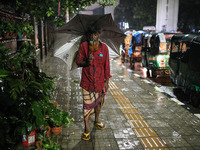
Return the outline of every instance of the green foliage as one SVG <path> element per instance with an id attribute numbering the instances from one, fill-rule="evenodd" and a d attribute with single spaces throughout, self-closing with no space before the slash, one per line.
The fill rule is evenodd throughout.
<path id="1" fill-rule="evenodd" d="M 9 33 L 17 33 L 19 35 L 26 33 L 28 37 L 29 37 L 34 34 L 34 30 L 32 25 L 31 25 L 29 20 L 16 20 L 15 22 L 13 21 L 6 22 L 0 21 L 0 36 L 2 36 L 3 38 L 4 34 Z"/>
<path id="2" fill-rule="evenodd" d="M 25 42 L 22 46 L 20 50 L 10 56 L 11 50 L 6 48 L 2 45 L 0 45 L 1 50 L 0 53 L 0 61 L 1 59 L 0 68 L 0 92 L 1 102 L 0 119 L 1 123 L 0 128 L 0 138 L 1 142 L 0 147 L 10 146 L 11 147 L 15 146 L 16 143 L 20 142 L 22 135 L 30 133 L 34 129 L 36 129 L 41 126 L 45 126 L 49 124 L 44 120 L 45 116 L 46 116 L 44 106 L 47 105 L 51 105 L 50 101 L 51 97 L 51 93 L 54 89 L 53 78 L 49 77 L 44 73 L 39 71 L 39 69 L 34 65 L 33 61 L 35 58 L 34 50 L 36 49 L 29 42 Z"/>
<path id="3" fill-rule="evenodd" d="M 199 29 L 200 31 L 200 20 L 198 14 L 200 14 L 200 8 L 199 10 L 200 2 L 199 0 L 190 0 L 192 1 L 184 0 L 180 0 L 179 2 L 178 25 L 178 30 L 179 30 L 186 33 L 191 33 L 194 29 L 196 33 Z"/>
<path id="4" fill-rule="evenodd" d="M 139 0 L 141 1 L 135 0 L 124 0 L 119 2 L 121 3 L 116 7 L 115 12 L 115 20 L 117 23 L 122 21 L 130 23 L 129 24 L 130 28 L 137 30 L 141 30 L 143 27 L 144 26 L 151 26 L 156 24 L 156 7 L 157 1 L 155 0 L 148 1 L 146 0 Z"/>
<path id="5" fill-rule="evenodd" d="M 57 136 L 53 135 L 48 137 L 47 135 L 47 131 L 48 132 L 50 131 L 45 130 L 41 132 L 43 132 L 43 134 L 40 134 L 38 138 L 38 141 L 41 141 L 42 144 L 38 144 L 42 150 L 61 150 L 61 144 L 58 143 L 58 138 L 59 140 L 60 136 Z"/>
<path id="6" fill-rule="evenodd" d="M 63 126 L 68 126 L 70 124 L 70 120 L 68 116 L 68 112 L 67 111 L 63 111 L 59 109 L 56 108 L 58 107 L 54 105 L 52 108 L 52 106 L 48 107 L 46 114 L 47 114 L 46 119 L 50 126 L 51 127 L 59 127 L 65 125 Z"/>
<path id="7" fill-rule="evenodd" d="M 47 19 L 48 21 L 56 23 L 56 21 L 60 21 L 60 23 L 57 23 L 57 25 L 64 24 L 65 22 L 66 11 L 68 7 L 69 13 L 74 13 L 81 10 L 86 7 L 97 2 L 104 7 L 114 5 L 115 1 L 115 0 L 71 0 L 50 0 L 52 1 L 46 0 L 32 0 L 27 2 L 27 0 L 17 0 L 15 1 L 13 0 L 8 2 L 7 1 L 3 3 L 9 4 L 15 7 L 18 12 L 26 13 L 32 16 L 34 16 L 39 20 L 45 20 Z M 60 15 L 58 15 L 58 5 L 60 1 Z M 56 18 L 59 17 L 59 19 Z M 62 17 L 62 21 L 59 20 L 61 20 Z"/>
<path id="8" fill-rule="evenodd" d="M 51 95 L 54 90 L 54 85 L 53 78 L 48 76 L 43 72 L 39 72 L 39 68 L 34 65 L 33 61 L 36 57 L 35 56 L 35 48 L 28 42 L 22 44 L 19 51 L 16 52 L 11 55 L 11 50 L 6 48 L 4 45 L 0 45 L 1 50 L 0 53 L 0 88 L 1 103 L 2 108 L 0 111 L 0 119 L 1 123 L 0 128 L 0 138 L 1 142 L 0 146 L 1 148 L 8 147 L 12 148 L 21 142 L 21 137 L 42 126 L 46 126 L 50 124 L 53 126 L 60 126 L 64 125 L 67 126 L 71 123 L 68 117 L 68 112 L 59 110 L 58 108 L 54 107 L 52 103 L 50 103 Z M 45 120 L 48 115 L 49 119 Z"/>
<path id="9" fill-rule="evenodd" d="M 13 23 L 11 21 L 7 22 L 4 22 L 0 20 L 0 36 L 3 37 L 5 37 L 3 36 L 7 33 L 13 33 L 15 29 Z"/>
<path id="10" fill-rule="evenodd" d="M 52 90 L 54 92 L 54 87 L 53 78 L 48 76 L 44 72 L 40 72 L 38 67 L 35 65 L 34 60 L 36 59 L 35 48 L 31 43 L 25 42 L 20 46 L 18 51 L 14 53 L 11 50 L 0 44 L 0 94 L 1 100 L 0 121 L 0 145 L 1 149 L 15 149 L 17 144 L 21 143 L 21 137 L 31 132 L 32 130 L 48 125 L 47 121 L 45 120 L 45 116 L 49 116 L 50 121 L 53 122 L 54 127 L 62 125 L 68 126 L 70 122 L 67 111 L 62 111 L 52 106 L 50 102 Z M 60 10 L 60 15 L 58 15 L 58 0 L 33 0 L 29 1 L 25 0 L 14 0 L 6 1 L 4 0 L 0 3 L 10 5 L 14 10 L 20 14 L 29 14 L 32 19 L 34 15 L 39 20 L 45 20 L 56 23 L 57 27 L 63 25 L 65 22 L 66 9 L 68 8 L 70 13 L 76 12 L 98 1 L 99 0 L 60 0 L 61 5 Z M 20 20 L 22 21 L 10 22 L 0 22 L 0 33 L 1 35 L 8 32 L 16 32 L 18 35 L 26 33 L 29 38 L 33 33 L 33 27 L 28 20 Z M 101 0 L 101 5 L 104 6 L 114 4 L 114 0 Z M 58 145 L 53 144 L 55 148 Z"/>
<path id="11" fill-rule="evenodd" d="M 112 6 L 115 5 L 116 1 L 115 3 L 115 0 L 99 0 L 98 2 L 101 6 L 102 4 L 102 7 L 108 6 Z"/>

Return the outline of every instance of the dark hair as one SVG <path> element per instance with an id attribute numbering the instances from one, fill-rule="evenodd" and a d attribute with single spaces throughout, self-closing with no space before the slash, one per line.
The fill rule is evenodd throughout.
<path id="1" fill-rule="evenodd" d="M 101 33 L 101 27 L 97 25 L 93 25 L 93 24 L 89 26 L 87 30 L 87 35 L 90 36 L 92 34 L 97 33 Z"/>

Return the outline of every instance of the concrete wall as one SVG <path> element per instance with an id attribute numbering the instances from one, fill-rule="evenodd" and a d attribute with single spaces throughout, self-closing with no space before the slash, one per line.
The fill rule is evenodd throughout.
<path id="1" fill-rule="evenodd" d="M 87 8 L 83 11 L 78 12 L 81 14 L 88 14 L 90 15 L 94 14 L 98 14 L 98 11 L 97 10 L 99 9 L 100 5 L 96 3 L 94 4 L 93 4 Z M 120 0 L 116 0 L 116 2 L 115 6 L 106 6 L 104 9 L 104 14 L 111 14 L 113 18 L 114 21 L 114 10 L 117 6 L 118 4 L 119 6 Z M 101 10 L 100 12 L 99 10 L 100 14 L 102 14 Z"/>
<path id="2" fill-rule="evenodd" d="M 157 0 L 157 8 L 156 25 L 156 32 L 164 31 L 168 31 L 173 30 L 177 31 L 178 16 L 179 0 Z"/>
<path id="3" fill-rule="evenodd" d="M 106 6 L 104 10 L 105 15 L 106 14 L 109 14 L 109 12 L 112 16 L 114 21 L 114 9 L 120 4 L 120 0 L 115 0 L 116 2 L 115 6 Z"/>

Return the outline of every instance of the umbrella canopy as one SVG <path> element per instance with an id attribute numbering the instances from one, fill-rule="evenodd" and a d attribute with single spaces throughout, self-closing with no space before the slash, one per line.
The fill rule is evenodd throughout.
<path id="1" fill-rule="evenodd" d="M 112 52 L 112 56 L 116 56 L 116 54 L 120 55 L 120 45 L 123 41 L 126 35 L 124 35 L 122 31 L 117 27 L 112 18 L 111 14 L 101 15 L 92 15 L 78 14 L 73 18 L 66 24 L 61 27 L 55 31 L 55 38 L 54 47 L 55 53 L 54 51 L 54 56 L 60 58 L 66 62 L 70 67 L 70 69 L 73 69 L 71 59 L 71 57 L 73 62 L 76 54 L 78 50 L 80 45 L 83 41 L 87 40 L 86 37 L 88 27 L 92 24 L 100 26 L 102 28 L 102 32 L 100 38 L 101 41 L 105 43 L 108 47 L 110 55 Z"/>

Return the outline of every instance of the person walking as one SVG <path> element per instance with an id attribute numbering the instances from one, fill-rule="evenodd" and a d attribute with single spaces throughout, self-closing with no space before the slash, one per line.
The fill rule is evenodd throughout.
<path id="1" fill-rule="evenodd" d="M 85 128 L 84 132 L 82 135 L 82 140 L 90 140 L 89 121 L 89 117 L 95 114 L 95 118 L 94 125 L 98 128 L 102 130 L 106 128 L 105 124 L 100 122 L 99 121 L 99 117 L 100 111 L 104 102 L 104 97 L 108 88 L 109 78 L 111 78 L 110 71 L 109 53 L 108 50 L 107 46 L 99 40 L 100 34 L 101 34 L 101 30 L 100 26 L 92 25 L 88 27 L 87 34 L 88 40 L 82 43 L 80 46 L 76 62 L 79 67 L 83 67 L 82 70 L 82 74 L 80 86 L 82 87 L 83 101 L 83 112 Z"/>

